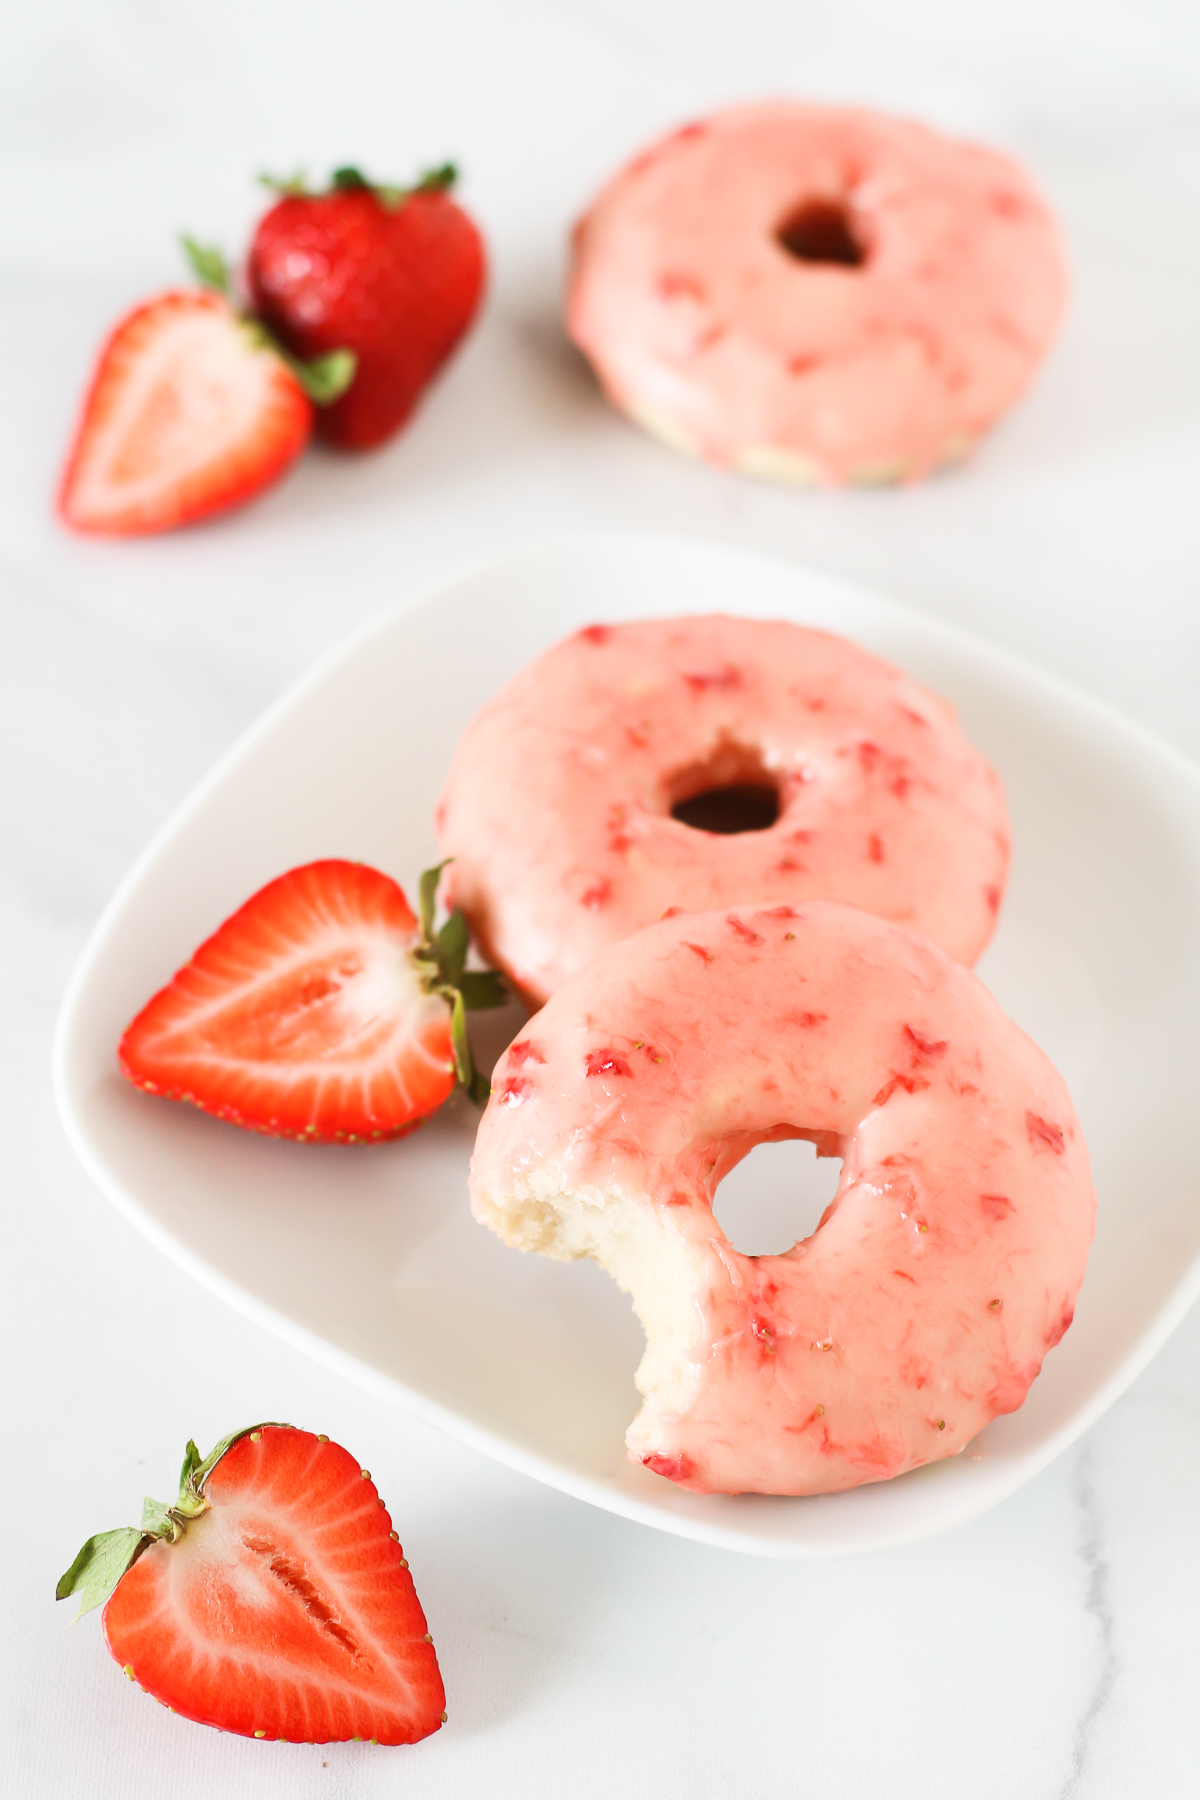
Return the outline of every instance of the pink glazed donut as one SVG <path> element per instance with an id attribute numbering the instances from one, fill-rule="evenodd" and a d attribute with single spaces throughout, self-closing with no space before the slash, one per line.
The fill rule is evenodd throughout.
<path id="1" fill-rule="evenodd" d="M 600 951 L 676 907 L 695 912 L 751 899 L 794 903 L 813 898 L 838 899 L 922 931 L 964 964 L 975 961 L 993 931 L 1006 877 L 1010 838 L 1000 778 L 957 726 L 948 705 L 896 668 L 839 637 L 794 625 L 716 615 L 588 627 L 537 658 L 476 716 L 458 745 L 436 819 L 441 855 L 455 858 L 448 871 L 449 903 L 462 908 L 485 955 L 536 1006 Z"/>
<path id="2" fill-rule="evenodd" d="M 1055 220 L 1019 165 L 1005 156 L 888 115 L 778 101 L 736 108 L 680 130 L 637 157 L 604 188 L 576 229 L 567 307 L 567 333 L 591 360 L 612 402 L 673 447 L 757 475 L 800 482 L 855 483 L 913 479 L 961 457 L 1027 387 L 1059 324 L 1066 293 L 1065 258 Z"/>
<path id="3" fill-rule="evenodd" d="M 884 1479 L 958 1452 L 995 1415 L 1014 1410 L 1070 1322 L 1094 1226 L 1095 1202 L 1082 1132 L 1063 1080 L 975 977 L 918 935 L 833 902 L 672 916 L 611 948 L 561 988 L 500 1059 L 470 1169 L 472 1211 L 511 1245 L 565 1260 L 595 1257 L 630 1295 L 648 1339 L 636 1380 L 646 1403 L 626 1434 L 629 1457 L 697 1492 L 814 1494 Z M 814 1234 L 781 1256 L 747 1256 L 733 1249 L 711 1211 L 720 1179 L 759 1142 L 803 1136 L 844 1161 L 837 1193 Z"/>

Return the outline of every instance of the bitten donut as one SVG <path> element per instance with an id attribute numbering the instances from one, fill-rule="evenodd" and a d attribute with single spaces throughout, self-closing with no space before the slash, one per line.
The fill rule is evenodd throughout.
<path id="1" fill-rule="evenodd" d="M 1095 1204 L 1083 1136 L 1063 1080 L 975 977 L 918 935 L 833 902 L 673 916 L 610 948 L 559 990 L 500 1059 L 470 1168 L 472 1210 L 510 1244 L 565 1260 L 595 1257 L 631 1296 L 648 1341 L 636 1380 L 646 1402 L 626 1435 L 631 1458 L 695 1491 L 811 1494 L 882 1479 L 958 1452 L 992 1417 L 1019 1407 L 1047 1352 L 1069 1327 L 1093 1229 Z M 844 1161 L 837 1193 L 814 1234 L 782 1256 L 740 1255 L 715 1221 L 711 1202 L 720 1179 L 759 1142 L 802 1136 Z"/>
<path id="2" fill-rule="evenodd" d="M 604 948 L 675 907 L 700 911 L 745 900 L 840 899 L 924 932 L 960 961 L 973 962 L 993 931 L 1006 877 L 1009 842 L 1005 800 L 998 776 L 955 724 L 949 707 L 896 668 L 839 637 L 791 624 L 716 616 L 591 626 L 542 654 L 477 715 L 458 745 L 436 820 L 452 905 L 462 907 L 486 957 L 535 1005 Z"/>
<path id="3" fill-rule="evenodd" d="M 946 137 L 915 122 L 868 112 L 779 101 L 731 109 L 681 130 L 639 155 L 606 186 L 576 228 L 567 307 L 567 332 L 592 362 L 612 402 L 675 448 L 754 474 L 793 481 L 838 483 L 912 479 L 960 458 L 1025 389 L 1056 331 L 1067 294 L 1065 260 L 1055 220 L 1021 168 L 1006 155 Z"/>

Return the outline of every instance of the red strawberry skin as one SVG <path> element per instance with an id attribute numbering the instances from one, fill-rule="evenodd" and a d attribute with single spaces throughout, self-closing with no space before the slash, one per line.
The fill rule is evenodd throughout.
<path id="1" fill-rule="evenodd" d="M 216 293 L 175 291 L 145 302 L 119 322 L 101 350 L 60 483 L 57 511 L 67 525 L 80 532 L 113 536 L 146 535 L 193 523 L 244 503 L 278 480 L 305 448 L 312 432 L 313 406 L 279 356 L 253 338 L 224 298 Z"/>
<path id="2" fill-rule="evenodd" d="M 178 1543 L 153 1543 L 120 1580 L 103 1611 L 103 1629 L 111 1654 L 146 1691 L 184 1717 L 240 1735 L 309 1743 L 362 1739 L 396 1745 L 426 1737 L 443 1723 L 445 1692 L 425 1618 L 389 1516 L 370 1479 L 341 1447 L 299 1429 L 267 1426 L 235 1443 L 208 1476 L 203 1492 L 211 1507 L 188 1525 Z"/>
<path id="3" fill-rule="evenodd" d="M 406 1135 L 442 1104 L 455 1085 L 449 1006 L 441 996 L 423 992 L 409 958 L 418 926 L 401 888 L 390 878 L 364 865 L 333 859 L 302 866 L 270 882 L 226 921 L 132 1022 L 120 1043 L 119 1058 L 124 1074 L 140 1088 L 193 1104 L 231 1123 L 266 1134 L 317 1142 L 360 1142 Z"/>
<path id="4" fill-rule="evenodd" d="M 247 277 L 257 313 L 290 351 L 306 360 L 344 346 L 359 358 L 356 376 L 341 399 L 319 411 L 316 430 L 324 440 L 343 449 L 368 449 L 391 437 L 410 415 L 420 394 L 451 353 L 475 316 L 485 280 L 486 260 L 482 238 L 468 215 L 441 190 L 417 190 L 391 208 L 370 187 L 313 195 L 283 197 L 259 222 L 250 250 Z"/>

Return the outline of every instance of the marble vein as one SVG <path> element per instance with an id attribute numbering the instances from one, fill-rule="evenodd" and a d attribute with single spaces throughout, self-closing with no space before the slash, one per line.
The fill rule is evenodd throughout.
<path id="1" fill-rule="evenodd" d="M 1086 1578 L 1084 1607 L 1095 1621 L 1098 1643 L 1098 1664 L 1083 1707 L 1076 1722 L 1072 1746 L 1070 1771 L 1059 1792 L 1058 1800 L 1074 1800 L 1082 1791 L 1082 1783 L 1090 1763 L 1096 1726 L 1112 1694 L 1119 1669 L 1115 1640 L 1115 1625 L 1110 1596 L 1109 1568 L 1094 1482 L 1092 1451 L 1085 1448 L 1077 1459 L 1072 1485 L 1073 1497 L 1080 1514 L 1080 1534 L 1077 1550 Z"/>

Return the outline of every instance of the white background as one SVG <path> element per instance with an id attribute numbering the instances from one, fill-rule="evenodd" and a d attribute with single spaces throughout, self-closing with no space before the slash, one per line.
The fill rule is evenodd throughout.
<path id="1" fill-rule="evenodd" d="M 3 1 L 0 76 L 0 622 L 0 921 L 3 1144 L 4 1593 L 0 1605 L 1 1783 L 15 1797 L 103 1797 L 602 1796 L 1020 1800 L 1195 1793 L 1200 1592 L 1200 1318 L 1194 1316 L 1120 1404 L 1066 1457 L 993 1515 L 948 1539 L 869 1561 L 792 1568 L 703 1549 L 597 1513 L 499 1469 L 307 1363 L 197 1290 L 119 1220 L 71 1161 L 53 1116 L 47 1075 L 51 1024 L 68 972 L 100 908 L 146 838 L 243 727 L 311 660 L 380 606 L 481 553 L 569 526 L 661 526 L 768 549 L 865 581 L 1025 652 L 1200 754 L 1200 16 L 1185 0 L 908 0 L 418 0 L 179 5 L 175 0 Z M 675 460 L 608 412 L 558 330 L 566 226 L 601 177 L 649 136 L 715 103 L 781 92 L 889 105 L 1009 148 L 1026 161 L 1064 219 L 1076 284 L 1067 327 L 1035 392 L 964 471 L 909 491 L 815 496 L 759 487 Z M 69 540 L 52 522 L 49 499 L 96 342 L 125 307 L 181 275 L 173 239 L 182 227 L 239 252 L 262 199 L 250 175 L 352 161 L 397 180 L 453 154 L 494 259 L 483 324 L 404 437 L 367 460 L 315 456 L 262 504 L 208 529 L 124 547 Z M 416 1750 L 286 1748 L 229 1739 L 170 1717 L 120 1676 L 92 1619 L 71 1630 L 53 1583 L 90 1531 L 136 1519 L 143 1491 L 167 1494 L 189 1433 L 204 1447 L 249 1418 L 283 1417 L 332 1434 L 374 1471 L 408 1551 L 447 1678 L 451 1726 Z"/>

